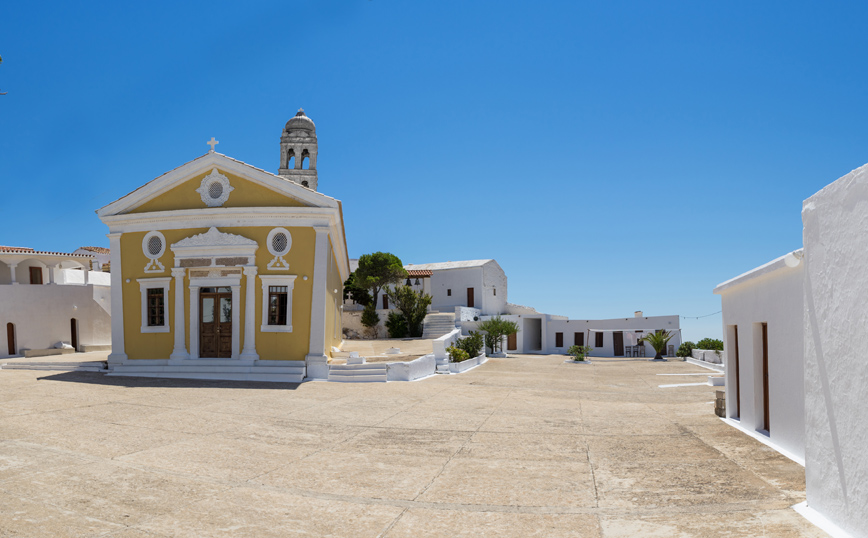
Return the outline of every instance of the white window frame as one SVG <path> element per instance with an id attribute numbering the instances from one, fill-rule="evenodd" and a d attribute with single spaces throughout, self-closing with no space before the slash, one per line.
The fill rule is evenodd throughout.
<path id="1" fill-rule="evenodd" d="M 169 297 L 168 293 L 170 288 L 171 277 L 154 278 L 136 279 L 140 286 L 141 298 L 141 333 L 166 333 L 170 331 L 170 323 L 169 316 L 170 312 L 169 303 Z M 164 311 L 164 324 L 159 326 L 149 326 L 147 315 L 147 289 L 163 289 Z"/>
<path id="2" fill-rule="evenodd" d="M 287 333 L 292 332 L 293 287 L 297 275 L 258 275 L 262 282 L 262 309 L 261 332 L 280 332 Z M 287 286 L 287 302 L 286 325 L 268 325 L 269 287 L 271 286 Z"/>

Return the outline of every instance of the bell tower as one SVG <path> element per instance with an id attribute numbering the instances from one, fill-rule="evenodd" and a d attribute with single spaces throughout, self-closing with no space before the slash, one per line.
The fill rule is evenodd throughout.
<path id="1" fill-rule="evenodd" d="M 279 175 L 298 184 L 316 191 L 317 187 L 317 173 L 316 169 L 317 153 L 317 138 L 314 122 L 304 114 L 303 109 L 299 109 L 296 115 L 287 122 L 281 136 L 280 149 L 280 160 Z"/>

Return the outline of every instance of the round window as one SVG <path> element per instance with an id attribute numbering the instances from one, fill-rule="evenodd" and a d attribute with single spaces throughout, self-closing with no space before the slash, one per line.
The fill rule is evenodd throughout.
<path id="1" fill-rule="evenodd" d="M 146 234 L 143 240 L 142 246 L 144 255 L 148 258 L 154 260 L 159 258 L 164 254 L 166 245 L 164 236 L 159 231 L 153 231 Z"/>
<path id="2" fill-rule="evenodd" d="M 210 185 L 208 190 L 209 194 L 212 199 L 218 199 L 222 196 L 223 192 L 223 187 L 221 183 L 215 181 Z"/>
<path id="3" fill-rule="evenodd" d="M 275 256 L 284 256 L 290 250 L 292 241 L 290 233 L 285 228 L 274 228 L 269 234 L 267 241 L 267 246 L 270 253 Z"/>

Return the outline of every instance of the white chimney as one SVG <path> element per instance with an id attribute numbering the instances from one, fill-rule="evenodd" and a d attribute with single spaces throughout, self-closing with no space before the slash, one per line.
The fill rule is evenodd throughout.
<path id="1" fill-rule="evenodd" d="M 639 318 L 643 317 L 643 312 L 641 311 L 635 311 L 634 313 L 634 317 Z"/>

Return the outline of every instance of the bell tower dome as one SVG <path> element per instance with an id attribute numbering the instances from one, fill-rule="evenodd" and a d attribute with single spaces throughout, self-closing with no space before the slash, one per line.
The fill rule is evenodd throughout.
<path id="1" fill-rule="evenodd" d="M 280 160 L 279 175 L 298 184 L 316 191 L 317 187 L 317 173 L 316 169 L 317 153 L 317 141 L 316 130 L 314 122 L 304 114 L 303 109 L 299 109 L 296 115 L 287 122 L 281 136 L 280 149 Z"/>

